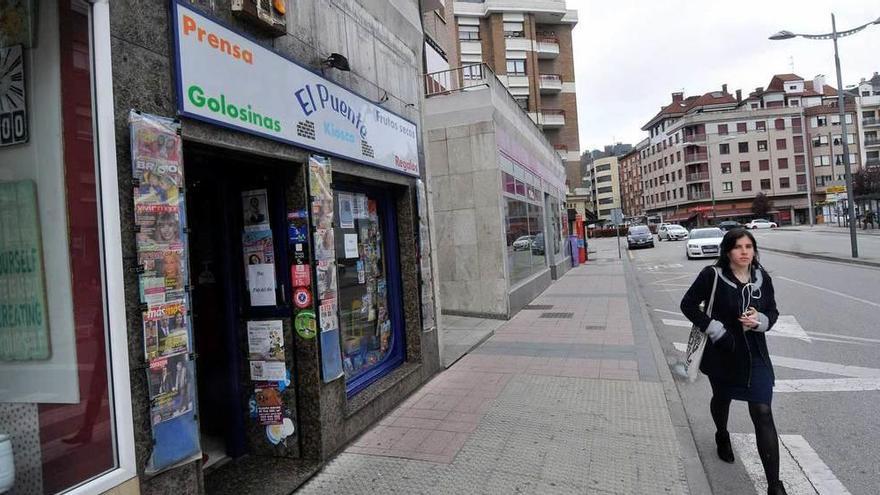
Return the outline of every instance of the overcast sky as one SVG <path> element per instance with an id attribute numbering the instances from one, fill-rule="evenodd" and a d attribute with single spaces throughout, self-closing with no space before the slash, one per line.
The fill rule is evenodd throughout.
<path id="1" fill-rule="evenodd" d="M 793 72 L 807 79 L 824 73 L 828 85 L 837 87 L 832 42 L 797 38 L 784 41 L 769 41 L 768 36 L 783 29 L 799 33 L 825 33 L 831 31 L 831 5 L 835 10 L 838 29 L 848 29 L 880 17 L 880 0 L 795 1 L 787 0 L 742 0 L 731 2 L 706 0 L 567 0 L 568 9 L 578 9 L 579 21 L 574 31 L 574 51 L 581 151 L 595 149 L 614 142 L 637 143 L 648 135 L 639 129 L 664 105 L 669 104 L 673 91 L 682 91 L 688 96 L 718 90 L 727 82 L 730 94 L 742 88 L 744 96 L 759 86 L 766 87 L 774 74 Z M 844 87 L 852 85 L 880 70 L 880 25 L 872 25 L 858 34 L 839 40 Z"/>

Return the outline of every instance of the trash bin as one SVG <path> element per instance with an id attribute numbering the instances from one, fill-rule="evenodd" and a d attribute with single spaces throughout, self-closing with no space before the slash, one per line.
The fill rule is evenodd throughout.
<path id="1" fill-rule="evenodd" d="M 579 239 L 574 235 L 569 235 L 568 239 L 570 246 L 572 267 L 576 267 L 579 266 L 579 249 L 578 247 L 579 243 Z"/>

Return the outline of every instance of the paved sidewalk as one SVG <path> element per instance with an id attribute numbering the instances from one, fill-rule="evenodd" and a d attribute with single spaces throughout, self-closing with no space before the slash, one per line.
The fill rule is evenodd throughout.
<path id="1" fill-rule="evenodd" d="M 549 308 L 525 310 L 503 323 L 487 341 L 442 372 L 346 449 L 299 491 L 304 494 L 416 493 L 661 494 L 707 493 L 708 489 L 699 459 L 695 487 L 689 490 L 687 473 L 695 472 L 679 445 L 679 436 L 692 443 L 689 431 L 674 425 L 666 398 L 676 390 L 664 361 L 658 368 L 659 344 L 644 323 L 643 309 L 628 289 L 625 268 L 615 252 L 600 247 L 589 263 L 569 272 L 532 303 Z"/>

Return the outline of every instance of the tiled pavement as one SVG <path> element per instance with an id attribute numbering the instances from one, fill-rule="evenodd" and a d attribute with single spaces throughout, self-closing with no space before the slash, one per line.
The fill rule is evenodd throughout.
<path id="1" fill-rule="evenodd" d="M 613 251 L 597 253 L 598 259 L 569 272 L 532 303 L 553 306 L 547 310 L 524 310 L 497 329 L 492 337 L 428 383 L 344 451 L 301 489 L 301 493 L 594 493 L 598 494 L 689 493 L 685 467 L 667 403 L 667 398 L 647 332 L 627 288 L 624 268 Z"/>

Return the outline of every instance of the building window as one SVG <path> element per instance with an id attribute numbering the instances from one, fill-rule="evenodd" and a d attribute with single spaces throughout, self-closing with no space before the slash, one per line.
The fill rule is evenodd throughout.
<path id="1" fill-rule="evenodd" d="M 728 143 L 724 143 L 719 145 L 719 153 L 723 155 L 731 154 L 730 153 L 730 148 Z"/>
<path id="2" fill-rule="evenodd" d="M 768 179 L 761 179 L 760 181 L 760 185 L 762 190 L 770 190 L 771 188 L 771 181 L 768 177 Z"/>
<path id="3" fill-rule="evenodd" d="M 770 169 L 769 160 L 770 159 L 763 159 L 759 160 L 759 170 L 762 171 L 766 171 Z"/>
<path id="4" fill-rule="evenodd" d="M 506 62 L 506 67 L 507 75 L 512 76 L 522 76 L 526 75 L 526 61 L 521 59 L 508 59 Z"/>
<path id="5" fill-rule="evenodd" d="M 722 192 L 729 193 L 733 192 L 733 183 L 731 182 L 723 182 L 722 185 Z"/>
<path id="6" fill-rule="evenodd" d="M 676 154 L 676 161 L 680 162 L 681 160 L 681 151 L 677 151 Z"/>
<path id="7" fill-rule="evenodd" d="M 779 158 L 778 161 L 778 168 L 781 169 L 788 169 L 789 165 L 788 164 L 788 159 L 786 158 Z"/>
<path id="8" fill-rule="evenodd" d="M 460 25 L 458 29 L 459 29 L 459 40 L 480 40 L 479 26 L 464 25 Z"/>
<path id="9" fill-rule="evenodd" d="M 829 143 L 829 137 L 825 135 L 817 135 L 813 140 L 813 146 L 816 147 L 827 146 Z"/>
<path id="10" fill-rule="evenodd" d="M 748 161 L 741 161 L 740 164 L 740 172 L 744 173 L 749 172 L 750 172 L 750 162 Z"/>
<path id="11" fill-rule="evenodd" d="M 479 80 L 483 78 L 482 64 L 475 64 L 462 67 L 463 79 L 468 80 Z"/>
<path id="12" fill-rule="evenodd" d="M 757 143 L 757 148 L 759 152 L 762 152 L 767 151 L 768 144 L 766 140 L 759 140 Z"/>
<path id="13" fill-rule="evenodd" d="M 514 100 L 516 101 L 517 105 L 525 111 L 528 111 L 529 107 L 529 97 L 527 96 L 514 96 Z"/>
<path id="14" fill-rule="evenodd" d="M 727 135 L 728 133 L 728 125 L 726 124 L 719 124 L 718 127 L 718 134 L 721 135 Z"/>
<path id="15" fill-rule="evenodd" d="M 782 118 L 780 118 L 775 120 L 775 129 L 780 130 L 784 130 L 785 128 L 785 120 Z"/>
<path id="16" fill-rule="evenodd" d="M 756 121 L 755 123 L 757 132 L 758 131 L 766 131 L 766 122 L 764 121 Z"/>
<path id="17" fill-rule="evenodd" d="M 504 38 L 524 38 L 525 36 L 523 22 L 504 22 L 503 24 Z"/>
<path id="18" fill-rule="evenodd" d="M 738 143 L 738 151 L 741 153 L 745 153 L 749 152 L 749 143 L 747 142 L 742 142 Z"/>
<path id="19" fill-rule="evenodd" d="M 737 132 L 740 133 L 746 133 L 747 131 L 747 124 L 744 122 L 740 123 L 737 123 Z"/>
<path id="20" fill-rule="evenodd" d="M 815 128 L 816 127 L 823 127 L 828 125 L 828 123 L 827 116 L 816 116 L 811 118 L 811 127 Z"/>
<path id="21" fill-rule="evenodd" d="M 780 177 L 779 180 L 779 185 L 780 189 L 786 189 L 790 188 L 790 178 L 788 177 Z"/>
<path id="22" fill-rule="evenodd" d="M 732 170 L 731 163 L 729 162 L 722 162 L 721 165 L 721 173 L 724 174 L 730 174 Z"/>
<path id="23" fill-rule="evenodd" d="M 789 103 L 791 107 L 799 107 L 799 100 L 789 100 L 791 101 Z"/>
<path id="24" fill-rule="evenodd" d="M 784 138 L 780 139 L 776 139 L 776 146 L 777 150 L 783 150 L 787 149 L 787 140 Z"/>
<path id="25" fill-rule="evenodd" d="M 677 173 L 679 181 L 680 180 L 682 179 L 683 175 L 682 170 L 678 170 Z"/>
<path id="26" fill-rule="evenodd" d="M 751 191 L 752 189 L 751 180 L 744 180 L 742 181 L 741 182 L 741 187 L 742 191 Z"/>
<path id="27" fill-rule="evenodd" d="M 814 156 L 814 166 L 826 166 L 830 165 L 830 156 L 826 156 L 822 155 L 823 156 Z"/>

